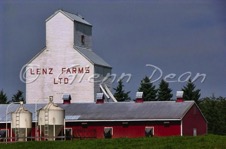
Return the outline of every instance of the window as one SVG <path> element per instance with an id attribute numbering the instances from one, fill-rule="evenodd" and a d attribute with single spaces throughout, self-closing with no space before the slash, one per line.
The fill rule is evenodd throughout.
<path id="1" fill-rule="evenodd" d="M 163 121 L 164 127 L 169 127 L 170 126 L 170 122 L 166 121 L 164 123 Z"/>
<path id="2" fill-rule="evenodd" d="M 88 124 L 86 123 L 81 123 L 81 124 L 83 128 L 87 128 L 88 126 Z"/>
<path id="3" fill-rule="evenodd" d="M 128 127 L 128 122 L 122 122 L 123 127 Z"/>
<path id="4" fill-rule="evenodd" d="M 85 36 L 83 35 L 81 35 L 81 44 L 84 45 L 85 45 Z"/>
<path id="5" fill-rule="evenodd" d="M 104 130 L 104 137 L 107 138 L 112 138 L 113 134 L 113 128 L 111 127 L 105 127 Z"/>
<path id="6" fill-rule="evenodd" d="M 145 127 L 145 135 L 146 137 L 150 137 L 154 136 L 154 127 Z"/>

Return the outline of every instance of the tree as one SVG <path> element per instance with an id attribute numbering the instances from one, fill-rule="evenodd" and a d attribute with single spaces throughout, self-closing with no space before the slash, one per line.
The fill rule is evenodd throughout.
<path id="1" fill-rule="evenodd" d="M 17 102 L 24 101 L 23 92 L 19 90 L 18 90 L 16 94 L 14 94 L 12 98 L 12 102 Z"/>
<path id="2" fill-rule="evenodd" d="M 7 97 L 3 90 L 3 88 L 0 92 L 0 104 L 6 104 L 7 102 Z"/>
<path id="3" fill-rule="evenodd" d="M 184 91 L 184 95 L 183 96 L 184 100 L 194 100 L 198 105 L 198 101 L 199 99 L 201 94 L 200 93 L 200 89 L 195 90 L 195 86 L 196 87 L 193 82 L 189 79 L 189 82 L 188 80 L 187 85 L 182 88 L 182 91 Z"/>
<path id="4" fill-rule="evenodd" d="M 226 134 L 226 98 L 221 97 L 217 97 L 211 96 L 213 97 L 207 97 L 203 99 L 200 101 L 199 106 L 201 110 L 208 122 L 208 132 L 210 133 L 224 135 Z"/>
<path id="5" fill-rule="evenodd" d="M 142 80 L 141 81 L 140 86 L 138 90 L 139 92 L 143 92 L 143 97 L 144 101 L 152 101 L 156 100 L 156 96 L 157 90 L 156 90 L 154 85 L 150 82 L 150 80 L 147 76 Z"/>
<path id="6" fill-rule="evenodd" d="M 171 94 L 172 90 L 172 89 L 169 88 L 169 83 L 165 82 L 167 81 L 162 80 L 159 85 L 159 87 L 157 95 L 157 99 L 163 101 L 169 101 L 173 96 L 173 94 Z"/>
<path id="7" fill-rule="evenodd" d="M 113 89 L 115 90 L 114 97 L 115 97 L 117 101 L 122 102 L 120 101 L 130 100 L 129 94 L 130 92 L 131 91 L 127 92 L 126 92 L 123 90 L 124 86 L 122 80 L 119 80 L 118 82 L 118 86 L 115 88 Z"/>

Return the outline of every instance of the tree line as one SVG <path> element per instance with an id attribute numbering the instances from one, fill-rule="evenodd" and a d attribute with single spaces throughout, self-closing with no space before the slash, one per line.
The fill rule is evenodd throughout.
<path id="1" fill-rule="evenodd" d="M 23 95 L 23 92 L 19 90 L 18 89 L 17 93 L 12 96 L 11 100 L 8 100 L 8 98 L 6 94 L 5 92 L 4 94 L 3 88 L 0 92 L 0 104 L 8 104 L 12 102 L 18 102 L 22 101 L 25 102 Z"/>
<path id="2" fill-rule="evenodd" d="M 169 83 L 163 80 L 162 79 L 159 85 L 159 88 L 156 88 L 156 87 L 147 76 L 145 78 L 141 80 L 140 86 L 138 89 L 139 92 L 143 92 L 143 100 L 146 101 L 167 101 L 171 100 L 173 96 L 172 91 L 173 90 L 169 88 Z M 195 89 L 196 86 L 195 85 L 191 80 L 188 80 L 187 84 L 182 89 L 183 92 L 184 90 L 184 100 L 193 100 L 197 103 L 199 99 L 201 94 L 199 89 Z M 130 91 L 126 92 L 124 89 L 124 86 L 122 80 L 119 80 L 116 88 L 114 88 L 115 92 L 114 95 L 117 101 L 121 102 L 122 101 L 128 101 L 132 99 L 129 96 Z"/>
<path id="3" fill-rule="evenodd" d="M 210 97 L 206 97 L 199 101 L 199 106 L 203 114 L 208 122 L 208 132 L 213 134 L 226 135 L 226 98 L 224 97 L 215 97 L 214 95 Z"/>

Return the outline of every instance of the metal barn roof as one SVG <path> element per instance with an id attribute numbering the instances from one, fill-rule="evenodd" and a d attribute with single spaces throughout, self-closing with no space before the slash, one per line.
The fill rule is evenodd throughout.
<path id="1" fill-rule="evenodd" d="M 60 12 L 64 14 L 66 16 L 73 21 L 76 21 L 87 25 L 91 26 L 93 25 L 88 22 L 83 18 L 79 15 L 74 14 L 61 10 L 57 10 L 55 13 L 45 20 L 47 21 L 51 19 L 53 17 L 58 13 Z"/>
<path id="2" fill-rule="evenodd" d="M 126 121 L 149 120 L 179 120 L 183 118 L 183 117 L 186 113 L 191 107 L 195 103 L 192 101 L 178 102 L 172 101 L 166 102 L 152 101 L 154 102 L 149 102 L 137 103 L 129 102 L 119 103 L 121 102 L 115 103 L 106 103 L 102 104 L 86 103 L 71 104 L 65 105 L 60 105 L 60 106 L 67 111 L 65 111 L 66 115 L 76 115 L 80 117 L 76 120 L 87 121 Z"/>
<path id="3" fill-rule="evenodd" d="M 65 110 L 65 117 L 66 121 L 72 121 L 76 122 L 81 121 L 150 121 L 173 120 L 181 120 L 187 112 L 195 103 L 194 101 L 174 102 L 176 101 L 155 101 L 151 102 L 136 103 L 132 102 L 106 103 L 101 104 L 91 103 L 82 103 L 60 104 L 57 105 Z M 35 109 L 39 109 L 45 106 L 47 104 L 38 104 L 36 108 L 36 104 L 24 104 L 24 107 L 28 110 L 33 113 L 32 117 L 34 122 L 37 120 L 35 112 Z M 6 123 L 6 117 L 7 104 L 0 104 L 0 123 Z M 8 109 L 7 121 L 11 121 L 11 114 L 8 113 L 15 111 L 20 105 L 17 104 L 12 104 Z"/>
<path id="4" fill-rule="evenodd" d="M 96 54 L 90 49 L 84 48 L 77 46 L 74 47 L 74 48 L 87 59 L 92 63 L 95 65 L 98 65 L 107 67 L 111 68 L 111 66 L 109 64 Z"/>

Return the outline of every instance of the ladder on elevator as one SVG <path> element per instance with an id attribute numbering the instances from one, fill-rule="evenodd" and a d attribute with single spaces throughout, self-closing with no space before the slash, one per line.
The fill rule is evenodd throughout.
<path id="1" fill-rule="evenodd" d="M 49 108 L 45 109 L 45 119 L 44 132 L 45 139 L 48 139 L 49 135 L 49 109 L 47 109 Z"/>
<path id="2" fill-rule="evenodd" d="M 19 134 L 20 120 L 20 113 L 18 112 L 16 112 L 16 123 L 15 134 L 16 140 L 18 140 Z"/>

